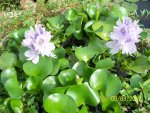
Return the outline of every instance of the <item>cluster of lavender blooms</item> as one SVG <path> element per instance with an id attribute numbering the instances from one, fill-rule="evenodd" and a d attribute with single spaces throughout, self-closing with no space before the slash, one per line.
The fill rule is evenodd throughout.
<path id="1" fill-rule="evenodd" d="M 44 28 L 40 25 L 36 24 L 35 27 L 36 28 L 30 27 L 30 30 L 26 31 L 25 34 L 25 38 L 22 42 L 22 45 L 27 47 L 30 49 L 25 52 L 25 56 L 27 57 L 27 60 L 32 60 L 33 63 L 36 64 L 39 62 L 39 55 L 46 56 L 51 57 L 49 56 L 54 57 L 56 56 L 53 53 L 54 48 L 55 50 L 55 45 L 51 42 L 50 41 L 52 37 L 51 33 L 45 30 L 45 28 Z"/>
<path id="2" fill-rule="evenodd" d="M 139 35 L 142 31 L 142 30 L 139 26 L 137 21 L 136 20 L 132 22 L 131 18 L 127 17 L 125 18 L 123 18 L 123 22 L 121 22 L 120 18 L 117 22 L 117 26 L 114 27 L 114 31 L 110 33 L 110 39 L 113 40 L 108 42 L 107 41 L 106 46 L 110 48 L 110 52 L 113 54 L 115 54 L 119 52 L 119 50 L 122 50 L 122 54 L 128 54 L 130 55 L 136 52 L 137 50 L 136 46 L 135 44 L 139 42 L 140 35 Z"/>

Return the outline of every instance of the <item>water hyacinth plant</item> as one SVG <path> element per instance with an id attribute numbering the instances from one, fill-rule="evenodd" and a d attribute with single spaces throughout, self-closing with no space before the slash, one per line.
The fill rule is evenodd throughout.
<path id="1" fill-rule="evenodd" d="M 150 107 L 149 103 L 150 99 L 150 52 L 148 40 L 149 40 L 149 30 L 141 26 L 138 19 L 135 20 L 133 16 L 125 8 L 120 6 L 121 3 L 106 1 L 95 1 L 88 0 L 84 1 L 80 1 L 78 8 L 71 9 L 66 11 L 61 14 L 52 17 L 44 16 L 41 17 L 40 21 L 31 22 L 35 25 L 28 24 L 26 27 L 10 32 L 5 40 L 1 43 L 0 68 L 0 113 L 78 113 L 145 113 L 150 111 Z"/>

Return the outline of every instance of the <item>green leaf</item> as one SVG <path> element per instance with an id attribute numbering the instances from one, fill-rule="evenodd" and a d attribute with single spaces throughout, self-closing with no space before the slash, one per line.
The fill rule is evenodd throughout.
<path id="1" fill-rule="evenodd" d="M 77 14 L 83 18 L 83 22 L 85 22 L 85 23 L 88 21 L 88 17 L 85 13 L 85 12 L 79 10 L 78 9 Z"/>
<path id="2" fill-rule="evenodd" d="M 66 12 L 65 16 L 68 21 L 72 21 L 76 19 L 77 17 L 77 13 L 75 9 L 71 9 Z"/>
<path id="3" fill-rule="evenodd" d="M 72 69 L 67 69 L 62 71 L 61 71 L 59 75 L 58 74 L 58 78 L 61 84 L 64 86 L 76 84 L 76 71 L 75 71 Z"/>
<path id="4" fill-rule="evenodd" d="M 122 84 L 119 78 L 115 75 L 112 75 L 112 73 L 109 77 L 108 79 L 107 77 L 107 85 L 104 95 L 105 93 L 106 97 L 108 97 L 109 98 L 113 96 L 118 95 L 122 87 Z"/>
<path id="5" fill-rule="evenodd" d="M 52 58 L 53 65 L 53 69 L 51 73 L 49 74 L 52 75 L 56 75 L 59 71 L 59 63 L 58 58 Z"/>
<path id="6" fill-rule="evenodd" d="M 66 94 L 72 97 L 75 101 L 77 106 L 82 106 L 80 105 L 87 104 L 92 106 L 96 106 L 100 101 L 98 94 L 92 89 L 90 87 L 87 82 L 79 85 L 77 85 L 72 86 L 67 90 Z"/>
<path id="7" fill-rule="evenodd" d="M 91 48 L 91 51 L 89 51 L 90 49 L 86 51 L 93 52 L 91 53 L 95 54 L 93 53 L 98 54 L 104 53 L 107 49 L 107 47 L 105 41 L 101 40 L 100 39 L 95 37 L 96 38 L 91 38 L 89 43 L 88 48 Z M 86 52 L 85 50 L 84 52 Z"/>
<path id="8" fill-rule="evenodd" d="M 144 73 L 150 69 L 150 62 L 149 62 L 147 57 L 145 56 L 139 56 L 135 61 L 133 65 L 128 67 L 130 68 L 130 69 L 138 73 Z"/>
<path id="9" fill-rule="evenodd" d="M 16 99 L 13 99 L 10 101 L 10 105 L 12 109 L 15 113 L 22 113 L 23 109 L 23 104 L 20 100 Z"/>
<path id="10" fill-rule="evenodd" d="M 16 78 L 12 78 L 8 79 L 5 83 L 4 86 L 10 96 L 10 97 L 18 99 L 16 98 L 19 98 L 21 95 L 22 97 L 23 92 Z"/>
<path id="11" fill-rule="evenodd" d="M 55 88 L 50 91 L 50 94 L 55 93 L 65 94 L 67 89 L 68 89 L 68 86 L 64 87 L 59 87 Z"/>
<path id="12" fill-rule="evenodd" d="M 148 38 L 148 33 L 147 32 L 142 32 L 140 35 L 142 40 L 143 39 Z"/>
<path id="13" fill-rule="evenodd" d="M 61 58 L 59 61 L 59 69 L 62 70 L 63 70 L 70 67 L 69 61 L 65 58 Z"/>
<path id="14" fill-rule="evenodd" d="M 10 79 L 11 78 L 16 78 L 17 80 L 17 73 L 15 69 L 13 68 L 8 68 L 4 70 L 1 72 L 1 80 L 3 84 L 4 85 L 6 81 Z"/>
<path id="15" fill-rule="evenodd" d="M 81 61 L 76 63 L 75 63 L 72 68 L 73 69 L 75 70 L 80 77 L 83 77 L 85 72 L 84 71 L 85 66 L 87 66 L 87 64 L 85 62 Z"/>
<path id="16" fill-rule="evenodd" d="M 92 58 L 94 57 L 95 53 L 91 47 L 81 47 L 83 48 L 79 47 L 75 49 L 75 54 L 76 56 L 79 60 L 87 62 L 88 61 Z"/>
<path id="17" fill-rule="evenodd" d="M 133 75 L 130 80 L 130 83 L 133 88 L 140 88 L 140 84 L 144 83 L 143 82 L 142 78 L 138 75 L 136 74 L 137 75 Z"/>
<path id="18" fill-rule="evenodd" d="M 150 77 L 148 80 L 144 81 L 143 86 L 146 87 L 150 87 Z"/>
<path id="19" fill-rule="evenodd" d="M 93 28 L 92 30 L 92 25 L 96 22 L 93 20 L 89 21 L 85 24 L 84 31 L 85 29 L 85 31 L 90 33 L 94 33 Z"/>
<path id="20" fill-rule="evenodd" d="M 43 82 L 42 86 L 42 90 L 45 92 L 49 92 L 53 89 L 59 86 L 60 84 L 57 77 L 55 76 L 50 76 L 46 78 Z"/>
<path id="21" fill-rule="evenodd" d="M 40 76 L 32 76 L 28 77 L 28 79 L 26 81 L 26 86 L 29 91 L 37 92 L 41 90 L 42 80 Z"/>
<path id="22" fill-rule="evenodd" d="M 113 108 L 113 112 L 111 113 L 123 113 L 121 110 L 121 108 L 117 101 L 112 101 L 108 99 L 108 100 L 105 101 L 102 105 L 102 109 L 105 111 L 112 110 Z"/>
<path id="23" fill-rule="evenodd" d="M 18 48 L 18 44 L 17 41 L 16 41 L 13 39 L 9 39 L 7 43 L 7 46 L 5 46 L 6 51 L 7 50 L 14 48 Z"/>
<path id="24" fill-rule="evenodd" d="M 67 27 L 65 34 L 68 36 L 72 34 L 76 31 L 76 29 L 74 25 L 69 25 L 71 26 Z"/>
<path id="25" fill-rule="evenodd" d="M 101 4 L 95 3 L 89 3 L 91 4 L 87 5 L 86 11 L 89 16 L 92 20 L 98 20 L 100 15 L 104 10 L 105 9 L 101 6 L 99 5 Z"/>
<path id="26" fill-rule="evenodd" d="M 79 29 L 74 32 L 74 37 L 79 40 L 83 39 L 83 33 L 82 29 Z M 80 24 L 80 26 L 81 26 L 81 25 Z"/>
<path id="27" fill-rule="evenodd" d="M 105 89 L 105 87 L 107 83 L 106 83 L 109 76 L 107 75 L 109 74 L 107 70 L 103 69 L 97 69 L 97 70 L 92 73 L 94 74 L 92 74 L 89 82 L 91 87 L 96 90 L 99 90 L 104 91 Z"/>
<path id="28" fill-rule="evenodd" d="M 115 8 L 114 6 L 114 8 L 110 13 L 111 16 L 115 18 L 117 17 L 118 18 L 122 19 L 123 17 L 127 17 L 128 15 L 128 13 L 126 9 L 127 8 L 121 7 L 116 6 Z M 123 1 L 123 3 L 124 3 L 124 2 Z M 131 8 L 132 8 L 132 7 L 131 6 Z"/>
<path id="29" fill-rule="evenodd" d="M 115 66 L 114 65 L 115 62 L 108 58 L 100 60 L 96 63 L 96 68 L 103 69 L 110 69 Z"/>
<path id="30" fill-rule="evenodd" d="M 76 29 L 76 31 L 74 33 L 74 37 L 79 40 L 83 39 L 84 36 L 83 35 L 82 23 L 83 19 L 82 17 L 78 17 L 75 21 L 74 20 L 72 24 Z"/>
<path id="31" fill-rule="evenodd" d="M 110 39 L 109 36 L 110 32 L 113 31 L 113 28 L 115 24 L 113 23 L 115 23 L 113 19 L 109 20 L 111 19 L 106 19 L 108 20 L 102 21 L 103 20 L 97 21 L 92 25 L 92 29 L 97 32 L 95 32 L 96 34 L 97 35 L 104 40 L 107 41 Z M 102 26 L 103 30 L 102 32 L 96 31 L 100 28 L 101 28 Z"/>
<path id="32" fill-rule="evenodd" d="M 77 73 L 79 76 L 83 78 L 85 82 L 88 82 L 90 78 L 91 75 L 95 69 L 88 66 L 85 62 L 81 61 L 76 63 L 75 63 L 72 69 L 74 69 Z"/>
<path id="33" fill-rule="evenodd" d="M 51 59 L 52 58 L 46 57 L 40 57 L 39 62 L 36 64 L 32 63 L 31 61 L 27 61 L 27 62 L 23 64 L 23 69 L 26 74 L 30 76 L 42 76 L 40 77 L 44 78 L 50 74 L 52 72 L 53 68 L 53 63 Z"/>
<path id="34" fill-rule="evenodd" d="M 63 48 L 56 48 L 53 52 L 57 57 L 57 58 L 61 59 L 59 58 L 65 58 L 66 50 Z"/>
<path id="35" fill-rule="evenodd" d="M 12 32 L 7 36 L 10 38 L 16 39 L 14 40 L 16 41 L 20 44 L 22 40 L 24 37 L 24 33 L 26 29 L 22 28 L 23 29 L 16 30 Z"/>
<path id="36" fill-rule="evenodd" d="M 38 111 L 34 108 L 36 107 L 32 107 L 29 109 L 29 113 L 38 113 Z"/>
<path id="37" fill-rule="evenodd" d="M 134 11 L 138 10 L 138 6 L 134 3 L 124 2 L 123 1 L 122 6 L 126 8 L 128 12 L 134 12 Z"/>
<path id="38" fill-rule="evenodd" d="M 19 49 L 19 60 L 23 63 L 25 63 L 27 58 L 26 58 L 24 54 L 27 50 L 28 48 L 21 46 Z"/>
<path id="39" fill-rule="evenodd" d="M 88 14 L 91 19 L 95 19 L 96 15 L 96 5 L 88 5 L 87 9 L 86 10 Z"/>
<path id="40" fill-rule="evenodd" d="M 68 109 L 69 111 L 69 113 L 76 113 L 76 105 L 74 101 L 70 96 L 63 94 L 54 93 L 54 94 L 49 95 L 45 100 L 43 105 L 46 112 L 51 113 L 68 113 Z"/>
<path id="41" fill-rule="evenodd" d="M 50 23 L 46 25 L 49 27 L 48 28 L 53 31 L 53 30 L 58 31 L 62 30 L 63 26 L 64 27 L 63 23 L 65 19 L 64 15 L 57 15 L 59 16 L 52 17 L 47 19 L 47 21 Z"/>
<path id="42" fill-rule="evenodd" d="M 0 69 L 2 69 L 2 70 L 6 68 L 11 67 L 15 64 L 17 59 L 15 54 L 13 53 L 2 53 L 2 55 L 0 57 Z"/>
<path id="43" fill-rule="evenodd" d="M 109 98 L 112 96 L 114 96 L 118 94 L 122 87 L 122 84 L 120 80 L 117 76 L 110 74 L 109 73 L 107 70 L 103 69 L 97 69 L 96 72 L 95 70 L 91 76 L 90 81 L 90 85 L 93 89 L 102 91 L 105 96 Z"/>
<path id="44" fill-rule="evenodd" d="M 82 106 L 81 111 L 80 109 L 79 113 L 90 113 L 88 111 L 88 107 L 84 106 Z"/>
<path id="45" fill-rule="evenodd" d="M 129 2 L 139 2 L 139 0 L 126 0 Z"/>

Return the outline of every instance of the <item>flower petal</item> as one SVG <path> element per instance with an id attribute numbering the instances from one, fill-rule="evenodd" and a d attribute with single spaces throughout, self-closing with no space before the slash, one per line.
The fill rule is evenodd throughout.
<path id="1" fill-rule="evenodd" d="M 35 57 L 34 58 L 32 61 L 35 65 L 36 64 L 39 62 L 39 56 L 38 55 Z"/>

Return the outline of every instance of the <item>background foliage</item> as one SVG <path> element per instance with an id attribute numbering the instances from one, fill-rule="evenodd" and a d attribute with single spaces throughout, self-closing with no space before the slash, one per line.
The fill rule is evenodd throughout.
<path id="1" fill-rule="evenodd" d="M 136 12 L 137 8 L 134 3 L 139 1 L 137 0 L 127 0 L 126 2 L 118 1 L 112 2 L 108 0 L 95 1 L 95 0 L 90 1 L 86 0 L 87 1 L 68 1 L 60 2 L 40 3 L 36 12 L 23 11 L 19 16 L 10 18 L 10 14 L 2 19 L 10 20 L 1 24 L 2 34 L 8 37 L 1 43 L 0 68 L 1 73 L 0 90 L 0 108 L 1 112 L 8 113 L 69 113 L 123 113 L 121 112 L 130 113 L 130 112 L 137 113 L 141 113 L 148 112 L 150 109 L 149 101 L 150 103 L 150 60 L 149 29 L 144 29 L 141 35 L 140 43 L 137 44 L 138 52 L 131 56 L 123 55 L 119 53 L 115 55 L 111 55 L 105 44 L 109 39 L 109 33 L 111 32 L 118 19 L 124 16 L 130 16 L 134 19 L 140 18 Z M 36 22 L 41 23 L 54 35 L 52 41 L 57 47 L 54 52 L 57 58 L 40 57 L 40 62 L 36 65 L 30 61 L 27 61 L 24 55 L 26 48 L 21 45 L 25 30 L 28 30 L 30 26 L 33 26 Z M 128 8 L 129 4 L 134 6 L 134 8 Z M 127 11 L 123 6 L 126 5 Z M 9 27 L 13 25 L 13 29 Z M 142 15 L 147 15 L 146 13 Z M 8 26 L 8 28 L 4 27 Z"/>

